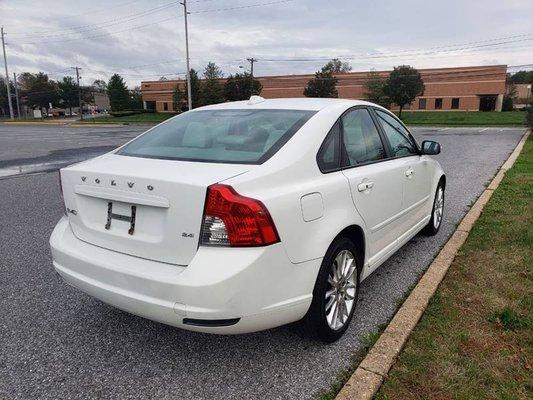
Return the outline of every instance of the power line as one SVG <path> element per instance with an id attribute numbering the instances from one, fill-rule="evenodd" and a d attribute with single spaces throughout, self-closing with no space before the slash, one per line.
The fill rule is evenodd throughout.
<path id="1" fill-rule="evenodd" d="M 120 18 L 115 18 L 97 23 L 71 27 L 58 30 L 54 30 L 24 34 L 18 34 L 19 37 L 26 38 L 30 38 L 37 37 L 41 39 L 45 39 L 53 37 L 59 37 L 71 34 L 79 34 L 112 26 L 121 24 L 135 20 L 139 18 L 165 10 L 177 4 L 180 1 L 175 1 L 140 12 L 131 14 Z M 60 33 L 54 33 L 55 32 L 62 32 Z M 9 34 L 13 36 L 13 33 Z"/>
<path id="2" fill-rule="evenodd" d="M 461 45 L 444 46 L 440 47 L 443 50 L 433 50 L 427 49 L 412 51 L 408 54 L 408 50 L 395 53 L 381 53 L 342 55 L 331 57 L 301 58 L 260 58 L 261 61 L 270 62 L 309 62 L 329 60 L 334 58 L 345 59 L 363 59 L 386 58 L 399 57 L 417 55 L 424 55 L 440 53 L 451 52 L 480 48 L 496 46 L 504 44 L 515 43 L 525 41 L 533 40 L 533 37 L 529 37 L 516 40 L 511 40 L 494 43 L 487 43 L 473 46 Z M 444 49 L 447 47 L 456 47 L 454 48 Z"/>
<path id="3" fill-rule="evenodd" d="M 93 27 L 84 31 L 72 33 L 81 33 L 106 27 L 120 24 L 134 20 L 146 15 L 164 10 L 179 2 L 178 0 L 152 9 L 147 10 L 141 13 L 132 14 L 134 17 L 127 19 L 120 20 L 117 22 L 107 24 L 109 25 L 95 26 L 100 24 L 85 25 L 86 27 Z M 156 21 L 146 24 L 135 26 L 130 28 L 112 32 L 108 32 L 96 35 L 59 40 L 47 40 L 46 43 L 60 43 L 86 39 L 92 39 L 110 35 L 117 33 L 121 33 L 159 23 L 169 21 L 174 18 L 167 18 L 162 20 Z M 189 12 L 189 14 L 197 14 L 215 12 L 234 10 L 278 4 L 291 2 L 295 0 L 280 0 L 269 2 L 252 4 L 234 7 L 222 8 Z M 40 36 L 38 33 L 33 33 L 25 36 L 21 33 L 16 33 L 23 38 L 33 38 L 46 39 L 50 37 L 65 36 L 65 33 L 60 34 Z M 18 42 L 18 44 L 40 44 L 41 42 L 29 41 L 31 42 Z M 75 26 L 70 28 L 66 28 L 65 31 L 76 28 Z M 83 28 L 85 26 L 81 26 L 77 28 Z M 10 33 L 10 35 L 14 35 L 15 33 Z M 56 31 L 48 31 L 51 32 L 58 32 Z M 116 19 L 112 21 L 117 21 Z"/>
<path id="4" fill-rule="evenodd" d="M 175 20 L 175 17 L 169 17 L 171 18 L 166 18 L 149 23 L 141 25 L 134 26 L 126 29 L 94 35 L 68 39 L 58 40 L 48 40 L 44 42 L 42 41 L 34 42 L 36 41 L 30 42 L 20 42 L 16 44 L 40 44 L 47 43 L 45 44 L 54 43 L 62 43 L 74 41 L 78 41 L 82 39 L 90 39 L 104 37 L 114 35 L 112 34 L 127 32 L 133 30 L 142 28 L 153 25 L 158 24 L 172 20 Z"/>
<path id="5" fill-rule="evenodd" d="M 82 16 L 96 14 L 104 12 L 109 12 L 110 9 L 112 9 L 126 6 L 135 3 L 137 3 L 145 0 L 133 0 L 135 1 L 131 1 L 115 5 L 110 6 L 102 9 L 98 9 L 78 14 L 70 15 L 66 15 L 61 17 L 53 18 L 47 18 L 47 20 L 57 21 L 58 20 L 70 19 Z M 15 35 L 23 34 L 25 34 L 21 32 L 13 32 L 10 34 L 17 34 Z"/>
<path id="6" fill-rule="evenodd" d="M 219 8 L 215 9 L 203 10 L 191 12 L 191 14 L 207 13 L 214 12 L 228 11 L 242 9 L 271 5 L 278 4 L 286 3 L 294 1 L 295 0 L 277 0 L 279 1 L 275 1 L 260 3 L 232 7 L 224 8 Z"/>

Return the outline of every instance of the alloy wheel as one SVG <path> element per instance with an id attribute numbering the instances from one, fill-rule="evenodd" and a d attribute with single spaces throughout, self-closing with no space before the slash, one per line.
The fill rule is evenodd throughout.
<path id="1" fill-rule="evenodd" d="M 440 185 L 437 191 L 433 213 L 433 222 L 435 229 L 438 229 L 441 223 L 443 215 L 444 203 L 444 193 L 443 189 Z"/>
<path id="2" fill-rule="evenodd" d="M 325 295 L 325 309 L 327 322 L 330 328 L 334 330 L 339 330 L 347 323 L 353 307 L 357 286 L 357 267 L 354 255 L 348 250 L 343 250 L 338 253 L 330 267 L 328 278 L 329 287 Z"/>

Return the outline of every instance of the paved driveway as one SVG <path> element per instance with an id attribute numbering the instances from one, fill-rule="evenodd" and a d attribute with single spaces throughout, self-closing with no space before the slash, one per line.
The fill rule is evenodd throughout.
<path id="1" fill-rule="evenodd" d="M 62 212 L 56 173 L 50 173 L 3 178 L 0 183 L 0 398 L 17 399 L 42 398 L 221 399 L 306 399 L 315 397 L 320 390 L 329 388 L 338 372 L 349 366 L 350 357 L 360 346 L 362 337 L 390 319 L 404 293 L 417 279 L 452 232 L 456 224 L 518 142 L 523 129 L 437 128 L 417 128 L 413 131 L 419 140 L 434 139 L 442 143 L 443 151 L 438 157 L 448 176 L 445 218 L 440 234 L 430 238 L 417 236 L 363 283 L 360 299 L 353 322 L 343 339 L 332 345 L 324 345 L 301 338 L 293 327 L 284 327 L 249 335 L 224 337 L 186 332 L 127 314 L 93 299 L 63 283 L 52 271 L 48 240 L 50 233 Z M 101 140 L 91 140 L 90 146 L 101 145 Z M 31 141 L 31 146 L 40 150 L 39 143 Z M 30 152 L 23 157 L 30 158 L 35 155 Z"/>

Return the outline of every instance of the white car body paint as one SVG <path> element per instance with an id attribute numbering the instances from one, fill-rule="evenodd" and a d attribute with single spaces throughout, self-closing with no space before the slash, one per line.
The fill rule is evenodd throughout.
<path id="1" fill-rule="evenodd" d="M 123 156 L 114 152 L 62 169 L 61 178 L 67 215 L 60 220 L 50 238 L 54 268 L 68 283 L 105 302 L 134 314 L 189 330 L 227 334 L 253 332 L 297 321 L 305 315 L 312 301 L 313 290 L 322 259 L 333 240 L 347 227 L 358 226 L 364 232 L 364 263 L 361 278 L 365 278 L 426 225 L 431 217 L 434 195 L 439 181 L 444 174 L 439 164 L 426 155 L 414 155 L 386 160 L 322 174 L 317 163 L 317 154 L 327 134 L 343 113 L 354 107 L 381 107 L 363 101 L 332 99 L 274 99 L 261 101 L 225 103 L 191 111 L 204 110 L 251 109 L 312 110 L 317 112 L 270 158 L 260 165 L 181 161 Z M 281 241 L 264 247 L 220 247 L 199 245 L 207 186 L 217 183 L 229 185 L 240 195 L 260 200 L 269 211 Z M 108 203 L 116 214 L 131 216 L 135 205 L 136 234 L 128 234 L 129 221 L 113 219 L 106 230 Z M 187 319 L 215 321 L 237 320 L 226 326 L 185 324 Z"/>

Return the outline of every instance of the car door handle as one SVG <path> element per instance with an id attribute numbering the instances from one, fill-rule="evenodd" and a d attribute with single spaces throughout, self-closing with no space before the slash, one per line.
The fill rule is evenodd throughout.
<path id="1" fill-rule="evenodd" d="M 409 178 L 411 178 L 414 173 L 414 172 L 413 168 L 409 167 L 405 172 L 405 176 Z"/>
<path id="2" fill-rule="evenodd" d="M 374 182 L 370 181 L 366 181 L 361 183 L 358 185 L 358 191 L 363 192 L 370 189 L 374 186 Z"/>

